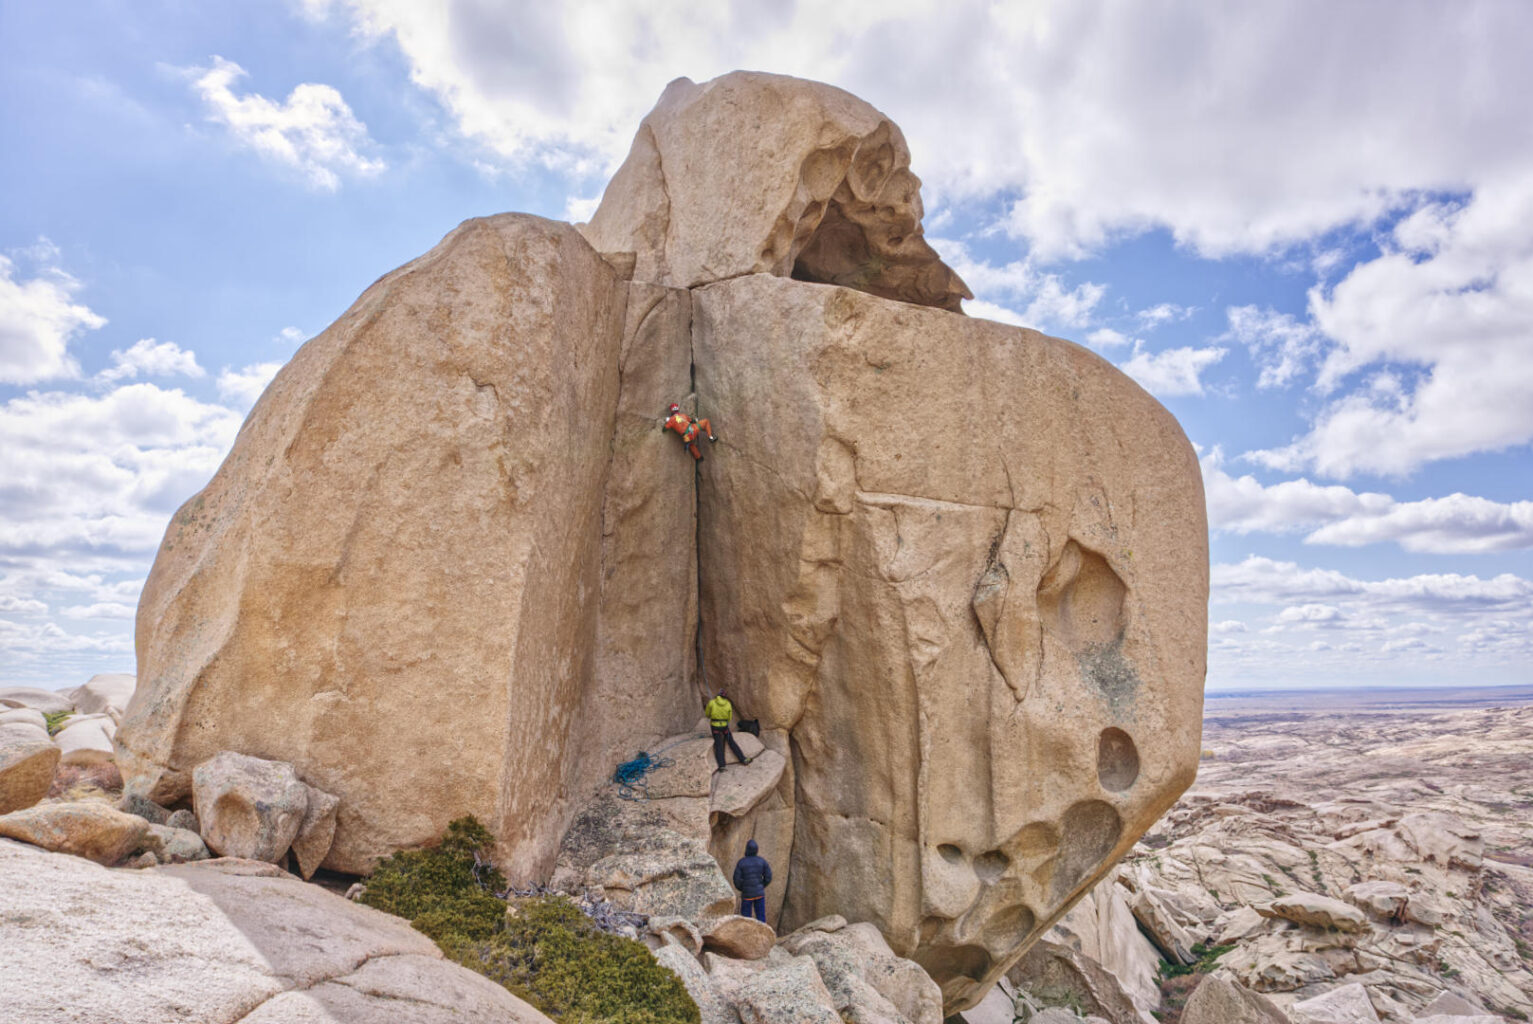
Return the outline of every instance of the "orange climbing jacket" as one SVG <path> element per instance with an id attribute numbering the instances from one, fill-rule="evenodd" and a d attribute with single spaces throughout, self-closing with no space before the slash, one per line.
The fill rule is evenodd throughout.
<path id="1" fill-rule="evenodd" d="M 696 461 L 703 458 L 696 442 L 700 436 L 707 436 L 709 441 L 717 441 L 708 418 L 694 419 L 680 409 L 679 404 L 671 403 L 668 417 L 662 425 L 662 429 L 676 431 Z"/>

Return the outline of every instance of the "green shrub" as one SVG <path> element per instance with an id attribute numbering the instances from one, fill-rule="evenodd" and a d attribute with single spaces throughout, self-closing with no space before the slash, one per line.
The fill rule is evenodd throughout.
<path id="1" fill-rule="evenodd" d="M 506 888 L 505 878 L 486 859 L 494 837 L 471 817 L 453 822 L 436 848 L 398 852 L 382 863 L 367 883 L 362 901 L 410 920 L 413 926 L 433 939 L 450 959 L 487 976 L 562 1024 L 699 1024 L 699 1011 L 679 979 L 655 960 L 641 943 L 602 931 L 566 898 L 548 896 L 504 901 L 493 894 Z"/>
<path id="2" fill-rule="evenodd" d="M 49 735 L 56 735 L 63 727 L 68 719 L 74 714 L 71 710 L 52 712 L 45 712 L 44 717 Z"/>

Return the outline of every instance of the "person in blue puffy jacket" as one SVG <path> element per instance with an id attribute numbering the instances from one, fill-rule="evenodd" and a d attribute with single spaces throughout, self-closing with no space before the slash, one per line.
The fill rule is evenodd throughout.
<path id="1" fill-rule="evenodd" d="M 749 840 L 745 849 L 745 856 L 738 861 L 733 872 L 733 884 L 741 893 L 741 916 L 752 917 L 765 923 L 765 887 L 772 882 L 771 868 L 767 861 L 758 855 L 758 845 L 755 840 Z"/>

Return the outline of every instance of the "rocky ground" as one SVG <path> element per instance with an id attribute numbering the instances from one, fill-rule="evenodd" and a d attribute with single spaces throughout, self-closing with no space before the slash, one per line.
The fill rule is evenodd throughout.
<path id="1" fill-rule="evenodd" d="M 1063 987 L 1057 977 L 1095 961 L 1106 965 L 1143 1016 L 1191 1024 L 1216 1024 L 1235 1019 L 1311 1022 L 1422 1021 L 1450 1012 L 1527 1021 L 1533 1009 L 1533 694 L 1503 691 L 1483 697 L 1357 699 L 1333 695 L 1209 698 L 1199 781 L 1050 937 L 1058 945 L 1031 953 L 1012 980 L 1044 988 L 1093 1010 L 1079 977 Z M 1227 1010 L 1183 1009 L 1189 994 L 1208 977 L 1260 994 L 1278 1016 L 1231 1017 Z"/>

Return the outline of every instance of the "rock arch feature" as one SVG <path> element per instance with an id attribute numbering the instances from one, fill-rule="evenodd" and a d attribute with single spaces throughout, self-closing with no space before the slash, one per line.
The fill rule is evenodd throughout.
<path id="1" fill-rule="evenodd" d="M 957 315 L 967 289 L 923 239 L 919 188 L 898 126 L 843 90 L 779 76 L 737 72 L 706 83 L 673 82 L 644 122 L 590 224 L 577 228 L 514 213 L 466 222 L 429 253 L 384 277 L 276 375 L 213 481 L 172 520 L 139 604 L 137 690 L 117 736 L 130 789 L 166 801 L 185 795 L 193 768 L 221 749 L 284 761 L 341 802 L 328 868 L 362 872 L 391 851 L 435 839 L 451 819 L 472 812 L 497 833 L 499 857 L 515 880 L 547 880 L 562 843 L 594 819 L 615 764 L 691 729 L 701 709 L 699 677 L 725 687 L 782 767 L 769 789 L 712 810 L 705 738 L 672 796 L 704 814 L 646 804 L 689 851 L 686 871 L 728 887 L 713 864 L 753 836 L 778 870 L 767 911 L 783 932 L 831 913 L 878 927 L 894 951 L 927 966 L 950 1013 L 976 1000 L 1191 783 L 1198 761 L 1207 618 L 1207 529 L 1197 457 L 1173 417 L 1149 395 L 1093 352 L 1035 331 Z M 656 426 L 666 405 L 691 393 L 720 436 L 699 468 Z M 952 410 L 985 410 L 982 432 L 956 428 Z"/>

